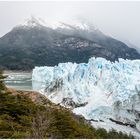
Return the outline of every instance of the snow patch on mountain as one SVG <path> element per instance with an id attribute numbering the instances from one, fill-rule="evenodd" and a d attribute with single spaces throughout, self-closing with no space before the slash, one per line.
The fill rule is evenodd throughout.
<path id="1" fill-rule="evenodd" d="M 61 63 L 54 67 L 36 67 L 33 71 L 32 77 L 33 83 L 33 89 L 39 91 L 43 94 L 47 96 L 51 101 L 57 104 L 60 104 L 66 107 L 72 107 L 74 113 L 82 115 L 88 120 L 102 122 L 113 122 L 121 124 L 125 126 L 131 127 L 140 131 L 139 127 L 140 121 L 140 78 L 140 60 L 128 60 L 120 59 L 114 63 L 107 60 L 103 58 L 96 58 L 92 57 L 87 64 L 85 63 L 78 64 L 74 63 Z"/>
<path id="2" fill-rule="evenodd" d="M 22 27 L 20 26 L 24 27 L 28 27 L 33 28 L 37 26 L 46 26 L 46 24 L 44 20 L 40 18 L 36 18 L 33 16 L 30 17 L 26 19 L 25 20 L 24 22 L 19 24 L 19 25 L 16 26 L 18 27 Z"/>
<path id="3" fill-rule="evenodd" d="M 79 30 L 84 30 L 89 31 L 98 30 L 92 25 L 90 25 L 84 22 L 84 23 L 77 21 L 76 20 L 71 22 L 71 23 L 64 22 L 58 21 L 51 21 L 49 20 L 45 21 L 44 19 L 32 16 L 28 18 L 24 21 L 24 22 L 16 26 L 17 27 L 23 27 L 28 28 L 26 27 L 31 28 L 38 27 L 42 26 L 50 28 L 55 30 L 57 29 L 61 29 L 76 30 L 74 29 Z"/>

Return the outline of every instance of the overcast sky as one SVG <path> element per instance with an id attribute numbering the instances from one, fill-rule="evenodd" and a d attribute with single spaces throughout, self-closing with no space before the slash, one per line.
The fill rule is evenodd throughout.
<path id="1" fill-rule="evenodd" d="M 134 44 L 140 48 L 140 1 L 129 1 L 125 2 L 117 1 L 119 2 L 103 1 L 80 1 L 82 2 L 78 1 L 77 2 L 73 1 L 65 2 L 67 1 L 57 1 L 36 2 L 38 1 L 32 2 L 26 2 L 28 1 L 20 2 L 4 2 L 0 1 L 0 36 L 2 36 L 9 31 L 16 25 L 20 23 L 30 16 L 30 15 L 34 15 L 35 16 L 40 17 L 46 20 L 54 20 L 65 21 L 70 22 L 76 19 L 81 20 L 89 21 L 89 22 L 93 23 L 94 26 L 100 29 L 104 33 L 123 41 Z"/>

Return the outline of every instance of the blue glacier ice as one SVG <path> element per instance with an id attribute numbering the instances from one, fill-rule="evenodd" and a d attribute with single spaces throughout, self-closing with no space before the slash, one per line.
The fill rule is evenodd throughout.
<path id="1" fill-rule="evenodd" d="M 139 117 L 135 114 L 140 112 L 140 60 L 128 60 L 120 59 L 114 62 L 111 62 L 103 58 L 95 58 L 93 57 L 89 59 L 88 63 L 82 63 L 78 64 L 69 62 L 67 63 L 61 63 L 57 66 L 51 67 L 46 66 L 42 67 L 34 67 L 32 75 L 32 81 L 33 89 L 39 91 L 46 96 L 53 102 L 57 104 L 60 104 L 66 107 L 70 107 L 74 102 L 75 106 L 72 106 L 73 112 L 83 115 L 87 119 L 102 120 L 106 120 L 110 118 L 117 120 L 119 120 L 124 123 L 128 123 L 135 124 L 138 129 L 140 128 Z M 128 112 L 128 110 L 135 110 L 135 113 L 131 112 L 132 111 Z M 137 119 L 137 122 L 134 121 Z M 79 105 L 78 107 L 75 105 Z"/>
<path id="2" fill-rule="evenodd" d="M 127 60 L 119 59 L 119 62 L 110 62 L 103 58 L 96 58 L 96 60 L 94 57 L 88 60 L 90 61 L 86 64 L 84 63 L 78 64 L 74 63 L 61 63 L 57 65 L 59 66 L 50 67 L 46 66 L 42 67 L 37 67 L 33 70 L 32 79 L 34 81 L 42 82 L 42 83 L 39 87 L 35 87 L 33 83 L 33 89 L 36 90 L 44 90 L 42 89 L 48 86 L 52 84 L 51 83 L 56 81 L 62 79 L 63 81 L 62 89 L 60 94 L 65 94 L 66 97 L 70 94 L 69 96 L 73 98 L 75 102 L 82 102 L 86 99 L 83 99 L 77 100 L 81 97 L 77 97 L 77 94 L 83 98 L 83 97 L 87 97 L 96 94 L 96 88 L 102 89 L 101 93 L 102 95 L 111 93 L 111 97 L 113 98 L 113 101 L 119 100 L 123 101 L 129 99 L 130 96 L 132 96 L 138 92 L 140 87 L 140 60 Z M 46 93 L 44 92 L 44 94 L 48 94 Z M 61 100 L 57 101 L 60 102 Z"/>

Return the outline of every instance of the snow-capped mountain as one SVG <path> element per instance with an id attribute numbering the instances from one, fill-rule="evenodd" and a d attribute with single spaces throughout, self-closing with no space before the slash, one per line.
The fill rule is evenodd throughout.
<path id="1" fill-rule="evenodd" d="M 52 66 L 56 65 L 61 62 L 75 62 L 77 63 L 88 62 L 88 59 L 92 57 L 102 57 L 112 61 L 118 60 L 118 58 L 131 59 L 140 59 L 140 54 L 134 49 L 130 48 L 122 42 L 105 35 L 99 30 L 95 28 L 91 25 L 84 23 L 72 22 L 74 23 L 55 22 L 45 21 L 39 18 L 31 17 L 15 27 L 7 34 L 0 38 L 0 69 L 30 70 L 34 68 L 34 66 L 44 66 L 42 65 Z"/>
<path id="2" fill-rule="evenodd" d="M 24 22 L 16 26 L 17 27 L 25 27 L 32 28 L 42 26 L 53 29 L 66 29 L 73 30 L 71 29 L 76 30 L 82 30 L 91 31 L 95 30 L 93 31 L 98 30 L 92 25 L 88 25 L 87 23 L 83 23 L 76 21 L 72 21 L 72 23 L 68 24 L 70 23 L 66 23 L 58 21 L 46 21 L 41 18 L 37 18 L 37 17 L 32 16 L 28 18 L 27 18 Z"/>
<path id="3" fill-rule="evenodd" d="M 129 60 L 119 59 L 119 62 L 110 62 L 103 58 L 96 58 L 92 57 L 94 58 L 89 59 L 88 63 L 83 63 L 79 64 L 73 63 L 61 63 L 57 66 L 53 67 L 35 67 L 32 74 L 33 85 L 33 89 L 39 91 L 43 94 L 47 96 L 52 102 L 63 105 L 63 106 L 72 108 L 74 113 L 82 115 L 88 120 L 92 121 L 93 125 L 98 122 L 102 128 L 101 123 L 107 123 L 106 128 L 108 128 L 107 124 L 111 126 L 115 129 L 117 124 L 121 124 L 118 129 L 123 131 L 130 132 L 139 137 L 140 137 L 140 78 L 139 80 L 140 74 L 140 60 Z M 132 131 L 128 130 L 132 129 Z"/>
<path id="4" fill-rule="evenodd" d="M 35 18 L 34 16 L 30 16 L 32 17 L 28 18 L 22 23 L 16 26 L 18 27 L 22 26 L 23 27 L 29 27 L 33 28 L 37 26 L 46 26 L 46 25 L 45 21 L 40 18 Z"/>

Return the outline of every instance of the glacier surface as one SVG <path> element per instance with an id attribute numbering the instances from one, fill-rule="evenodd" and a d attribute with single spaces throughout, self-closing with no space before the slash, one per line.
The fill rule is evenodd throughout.
<path id="1" fill-rule="evenodd" d="M 140 131 L 140 60 L 129 60 L 119 59 L 119 61 L 111 62 L 103 58 L 96 58 L 92 57 L 87 63 L 82 63 L 78 64 L 74 63 L 61 63 L 57 66 L 51 67 L 46 66 L 42 67 L 34 67 L 32 75 L 32 82 L 33 90 L 36 90 L 47 96 L 51 101 L 57 104 L 63 105 L 63 106 L 72 108 L 73 112 L 77 114 L 83 115 L 87 120 L 95 121 L 104 122 L 118 123 L 135 129 Z"/>

